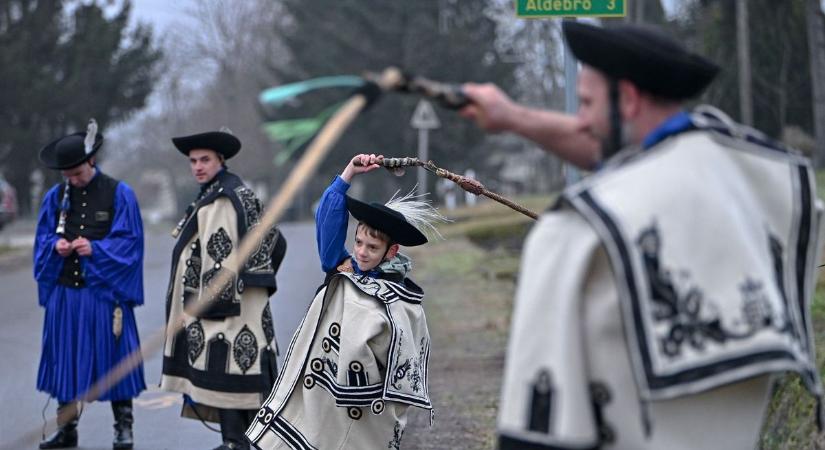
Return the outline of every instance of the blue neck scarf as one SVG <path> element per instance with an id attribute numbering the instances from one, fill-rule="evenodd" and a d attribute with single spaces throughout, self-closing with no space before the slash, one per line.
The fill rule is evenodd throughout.
<path id="1" fill-rule="evenodd" d="M 647 150 L 669 137 L 691 129 L 695 128 L 690 116 L 686 111 L 681 111 L 671 116 L 646 136 L 642 143 L 643 150 Z"/>

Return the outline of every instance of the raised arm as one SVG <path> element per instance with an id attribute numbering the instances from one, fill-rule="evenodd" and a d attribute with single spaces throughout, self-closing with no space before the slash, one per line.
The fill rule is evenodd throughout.
<path id="1" fill-rule="evenodd" d="M 474 120 L 481 129 L 491 133 L 508 132 L 517 134 L 534 142 L 546 150 L 583 169 L 593 169 L 600 157 L 599 142 L 581 129 L 575 116 L 555 111 L 526 107 L 515 102 L 494 84 L 482 84 L 468 83 L 463 85 L 463 92 L 473 101 L 460 111 L 462 116 Z"/>
<path id="2" fill-rule="evenodd" d="M 316 213 L 316 240 L 322 269 L 325 273 L 331 271 L 344 259 L 348 258 L 350 255 L 345 246 L 349 215 L 346 206 L 346 193 L 354 176 L 374 170 L 380 167 L 377 163 L 383 156 L 360 154 L 351 159 L 340 176 L 336 176 L 332 183 L 325 191 L 320 200 Z M 362 164 L 356 166 L 356 160 Z"/>

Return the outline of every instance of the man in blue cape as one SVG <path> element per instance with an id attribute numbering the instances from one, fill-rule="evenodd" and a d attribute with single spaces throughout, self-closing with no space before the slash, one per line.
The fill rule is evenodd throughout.
<path id="1" fill-rule="evenodd" d="M 77 424 L 79 416 L 76 399 L 110 401 L 115 419 L 113 449 L 129 449 L 133 447 L 132 424 L 132 399 L 146 388 L 142 364 L 94 398 L 87 398 L 87 391 L 128 355 L 140 347 L 133 307 L 143 304 L 143 227 L 136 197 L 129 186 L 102 173 L 95 165 L 95 155 L 103 143 L 103 136 L 97 133 L 95 123 L 91 120 L 88 131 L 71 134 L 51 142 L 40 151 L 40 161 L 49 168 L 60 171 L 66 181 L 56 185 L 47 192 L 40 208 L 34 247 L 34 276 L 38 284 L 39 304 L 45 308 L 41 357 L 36 388 L 58 399 L 58 431 L 39 445 L 41 449 L 76 447 L 78 442 Z"/>

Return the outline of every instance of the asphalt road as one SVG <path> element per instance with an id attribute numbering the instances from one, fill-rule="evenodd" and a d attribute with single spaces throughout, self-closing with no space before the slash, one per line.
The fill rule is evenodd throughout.
<path id="1" fill-rule="evenodd" d="M 47 402 L 49 396 L 36 390 L 36 378 L 39 361 L 43 310 L 38 305 L 29 257 L 18 257 L 15 263 L 0 265 L 0 381 L 0 402 L 3 418 L 0 422 L 0 449 L 20 448 L 11 444 L 26 434 L 36 433 L 38 441 L 45 418 L 54 418 L 56 401 Z M 157 386 L 160 378 L 161 354 L 156 353 L 146 356 L 144 368 L 149 389 L 135 400 L 135 448 L 151 450 L 170 449 L 211 449 L 221 444 L 220 435 L 205 428 L 200 422 L 180 418 L 181 395 L 158 391 Z M 314 223 L 284 224 L 282 230 L 288 242 L 288 250 L 278 276 L 279 290 L 271 299 L 277 338 L 282 349 L 286 348 L 316 289 L 323 279 L 315 249 Z M 174 242 L 166 229 L 147 231 L 144 268 L 145 305 L 135 310 L 140 334 L 144 338 L 161 330 L 164 325 L 164 295 L 168 280 L 171 250 Z M 109 403 L 96 402 L 86 406 L 79 424 L 79 449 L 111 449 L 113 415 Z M 31 239 L 17 234 L 12 240 Z M 36 441 L 23 448 L 38 448 Z"/>

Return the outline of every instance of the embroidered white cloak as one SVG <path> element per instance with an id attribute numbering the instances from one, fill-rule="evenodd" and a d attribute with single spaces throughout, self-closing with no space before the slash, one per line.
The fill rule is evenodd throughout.
<path id="1" fill-rule="evenodd" d="M 806 159 L 782 150 L 733 137 L 712 117 L 696 117 L 709 122 L 708 127 L 674 136 L 652 149 L 568 189 L 559 208 L 540 217 L 525 244 L 505 372 L 498 426 L 500 449 L 602 448 L 607 449 L 742 449 L 755 447 L 770 392 L 771 375 L 782 371 L 798 371 L 813 394 L 822 395 L 814 360 L 808 311 L 820 241 L 821 205 L 816 201 L 811 169 Z"/>
<path id="2" fill-rule="evenodd" d="M 173 262 L 167 302 L 167 320 L 179 326 L 176 334 L 166 336 L 161 389 L 186 394 L 197 404 L 198 415 L 205 420 L 217 421 L 217 411 L 213 408 L 254 410 L 259 408 L 277 377 L 277 347 L 268 296 L 275 288 L 275 269 L 270 261 L 274 246 L 281 234 L 274 227 L 259 249 L 241 270 L 241 275 L 232 274 L 230 283 L 221 293 L 212 310 L 199 317 L 193 317 L 186 313 L 184 305 L 206 301 L 209 281 L 235 261 L 243 233 L 258 224 L 261 207 L 254 194 L 232 173 L 221 173 L 198 202 L 196 209 L 184 228 L 176 248 L 179 255 Z M 191 409 L 184 407 L 183 416 L 196 418 Z"/>
<path id="3" fill-rule="evenodd" d="M 345 273 L 332 276 L 327 286 L 321 289 L 311 304 L 305 318 L 293 338 L 286 356 L 285 366 L 272 392 L 247 432 L 247 436 L 258 449 L 398 449 L 407 419 L 407 408 L 412 405 L 431 410 L 427 381 L 427 366 L 430 339 L 422 304 L 423 294 L 417 286 L 407 282 L 403 284 Z"/>

